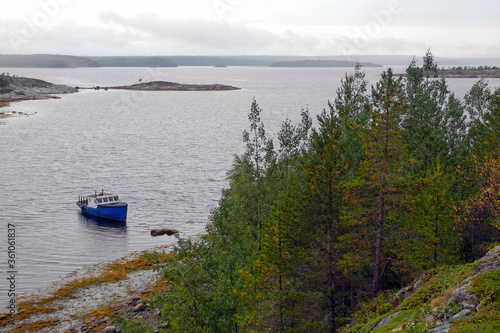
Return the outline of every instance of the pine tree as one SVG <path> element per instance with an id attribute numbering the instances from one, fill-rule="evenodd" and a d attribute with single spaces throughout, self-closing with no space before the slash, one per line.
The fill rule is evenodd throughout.
<path id="1" fill-rule="evenodd" d="M 250 131 L 244 131 L 243 138 L 247 145 L 247 149 L 243 157 L 243 159 L 251 163 L 254 170 L 254 182 L 256 186 L 255 195 L 256 203 L 255 201 L 256 207 L 255 215 L 252 219 L 257 226 L 256 235 L 259 242 L 259 249 L 261 249 L 261 238 L 263 214 L 263 210 L 265 207 L 263 204 L 263 200 L 265 188 L 262 185 L 262 179 L 266 166 L 270 164 L 273 157 L 273 142 L 266 137 L 264 126 L 260 116 L 261 111 L 262 111 L 255 100 L 253 100 L 248 118 L 250 122 Z"/>
<path id="2" fill-rule="evenodd" d="M 363 218 L 366 223 L 373 228 L 374 237 L 372 246 L 373 252 L 373 276 L 371 288 L 372 297 L 376 296 L 380 288 L 383 271 L 383 266 L 389 263 L 384 261 L 384 239 L 388 237 L 387 231 L 390 224 L 394 225 L 397 220 L 397 207 L 399 203 L 400 189 L 402 182 L 401 178 L 405 153 L 405 148 L 401 141 L 403 132 L 400 126 L 403 105 L 399 100 L 401 85 L 401 79 L 395 79 L 391 69 L 386 72 L 382 73 L 381 79 L 372 90 L 371 100 L 368 109 L 371 118 L 369 124 L 361 129 L 366 157 L 362 167 L 362 173 L 357 181 L 355 188 L 357 193 L 352 197 L 358 197 L 358 203 L 356 210 L 357 218 Z"/>
<path id="3" fill-rule="evenodd" d="M 405 225 L 403 229 L 404 244 L 400 245 L 406 255 L 405 260 L 416 270 L 437 265 L 440 261 L 452 259 L 452 234 L 444 231 L 452 229 L 451 210 L 452 192 L 444 189 L 451 189 L 452 178 L 445 176 L 457 169 L 462 161 L 465 133 L 465 119 L 461 103 L 449 92 L 445 79 L 437 79 L 437 66 L 429 49 L 424 58 L 423 68 L 417 67 L 415 58 L 407 69 L 401 92 L 401 99 L 406 105 L 404 112 L 402 125 L 404 129 L 403 141 L 407 149 L 407 166 L 405 190 L 402 203 L 405 213 Z M 437 206 L 440 212 L 436 213 Z"/>

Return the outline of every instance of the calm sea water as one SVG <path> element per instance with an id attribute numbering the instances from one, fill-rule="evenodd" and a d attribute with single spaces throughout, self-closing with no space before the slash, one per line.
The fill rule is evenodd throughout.
<path id="1" fill-rule="evenodd" d="M 248 127 L 247 115 L 254 97 L 263 110 L 262 116 L 269 135 L 276 137 L 281 122 L 287 118 L 298 121 L 301 109 L 308 108 L 314 116 L 327 106 L 328 100 L 333 100 L 341 78 L 353 69 L 302 69 L 239 67 L 218 68 L 204 67 L 180 67 L 159 69 L 137 68 L 19 69 L 0 69 L 11 74 L 37 78 L 60 84 L 84 87 L 134 84 L 140 81 L 163 80 L 185 83 L 223 83 L 243 88 L 237 91 L 189 92 L 176 91 L 166 92 L 104 91 L 82 90 L 77 94 L 62 95 L 60 100 L 31 101 L 12 104 L 8 109 L 33 115 L 6 119 L 0 127 L 0 258 L 0 305 L 4 310 L 8 301 L 7 260 L 7 224 L 14 224 L 16 231 L 16 294 L 21 295 L 44 291 L 67 274 L 86 266 L 113 260 L 134 252 L 174 243 L 176 238 L 165 236 L 152 238 L 149 231 L 154 228 L 171 228 L 179 230 L 183 238 L 203 233 L 211 210 L 216 207 L 222 189 L 227 186 L 225 177 L 235 154 L 243 153 L 242 131 Z M 101 189 L 120 195 L 130 206 L 126 224 L 114 225 L 82 216 L 75 202 L 79 194 L 88 194 Z M 449 80 L 450 89 L 462 96 L 477 79 Z M 381 69 L 366 69 L 367 77 L 372 83 L 378 80 Z M 493 86 L 499 86 L 500 80 L 489 80 Z"/>

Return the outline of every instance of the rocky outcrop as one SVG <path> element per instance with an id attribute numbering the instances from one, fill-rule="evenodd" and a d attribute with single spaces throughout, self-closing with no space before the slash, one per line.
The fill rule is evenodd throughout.
<path id="1" fill-rule="evenodd" d="M 377 324 L 373 329 L 374 330 L 378 329 L 387 325 L 390 324 L 390 323 L 394 317 L 395 317 L 402 312 L 400 311 L 398 311 L 386 317 Z"/>
<path id="2" fill-rule="evenodd" d="M 57 98 L 56 94 L 63 94 L 74 93 L 78 91 L 76 88 L 65 85 L 57 85 L 42 80 L 30 78 L 4 75 L 0 75 L 0 102 L 9 102 L 23 100 Z"/>

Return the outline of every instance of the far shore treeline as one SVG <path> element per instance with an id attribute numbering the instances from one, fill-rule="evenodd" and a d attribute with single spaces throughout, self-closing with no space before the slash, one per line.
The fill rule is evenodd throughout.
<path id="1" fill-rule="evenodd" d="M 76 56 L 52 54 L 0 54 L 0 68 L 65 68 L 88 67 L 166 67 L 189 66 L 213 66 L 217 67 L 236 66 L 290 67 L 317 67 L 321 68 L 330 67 L 352 67 L 359 61 L 364 67 L 399 66 L 406 66 L 411 60 L 413 56 L 395 55 L 363 55 L 313 56 L 247 56 L 243 55 L 237 56 L 188 56 L 184 55 L 170 56 L 87 56 Z M 474 66 L 499 66 L 500 58 L 440 58 L 439 62 L 449 67 Z M 486 73 L 482 70 L 481 74 Z"/>
<path id="2" fill-rule="evenodd" d="M 374 86 L 369 87 L 360 65 L 343 79 L 335 97 L 317 117 L 317 127 L 313 128 L 310 113 L 303 109 L 300 123 L 283 120 L 281 129 L 274 141 L 267 135 L 258 102 L 254 100 L 248 115 L 249 127 L 243 134 L 247 151 L 234 157 L 232 168 L 228 172 L 229 188 L 224 190 L 218 206 L 212 213 L 204 235 L 198 240 L 179 240 L 171 263 L 159 268 L 169 286 L 168 292 L 157 295 L 156 300 L 173 332 L 335 332 L 351 322 L 354 313 L 364 301 L 376 298 L 381 291 L 401 289 L 426 270 L 446 265 L 472 262 L 486 253 L 488 247 L 500 240 L 500 88 L 491 88 L 485 80 L 479 80 L 461 100 L 448 90 L 446 79 L 436 79 L 438 67 L 432 54 L 428 50 L 420 68 L 414 59 L 407 68 L 405 77 L 396 77 L 389 68 Z"/>

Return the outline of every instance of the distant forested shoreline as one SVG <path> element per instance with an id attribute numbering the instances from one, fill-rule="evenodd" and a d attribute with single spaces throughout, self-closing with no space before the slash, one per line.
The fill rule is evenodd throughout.
<path id="1" fill-rule="evenodd" d="M 500 68 L 497 66 L 489 66 L 485 65 L 476 67 L 472 66 L 460 66 L 448 68 L 443 68 L 439 69 L 437 73 L 438 77 L 451 78 L 500 78 Z"/>
<path id="2" fill-rule="evenodd" d="M 321 68 L 342 67 L 349 67 L 353 68 L 357 63 L 353 61 L 331 60 L 298 60 L 296 61 L 288 61 L 272 63 L 270 67 L 285 67 L 314 68 Z M 380 64 L 366 63 L 359 63 L 364 67 L 384 67 Z"/>
<path id="3" fill-rule="evenodd" d="M 412 56 L 381 55 L 321 56 L 79 56 L 48 54 L 23 55 L 17 54 L 0 54 L 0 68 L 64 68 L 87 67 L 165 67 L 188 66 L 204 66 L 225 67 L 229 66 L 298 67 L 353 67 L 357 61 L 365 67 L 380 66 L 406 65 L 412 60 Z M 442 58 L 440 63 L 456 67 L 465 66 L 500 66 L 500 58 Z"/>

